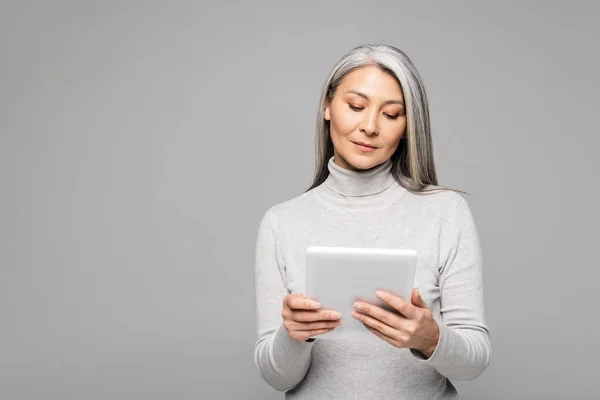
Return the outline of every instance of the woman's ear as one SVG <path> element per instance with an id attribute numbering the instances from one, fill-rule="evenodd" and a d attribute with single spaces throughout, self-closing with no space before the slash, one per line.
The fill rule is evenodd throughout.
<path id="1" fill-rule="evenodd" d="M 329 97 L 328 97 L 325 103 L 324 114 L 324 119 L 328 121 L 330 121 L 331 118 L 330 113 L 331 101 Z"/>

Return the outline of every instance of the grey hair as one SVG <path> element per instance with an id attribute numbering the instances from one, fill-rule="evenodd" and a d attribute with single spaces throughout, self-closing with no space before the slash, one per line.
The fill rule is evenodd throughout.
<path id="1" fill-rule="evenodd" d="M 434 161 L 430 127 L 429 107 L 425 88 L 419 73 L 409 57 L 402 51 L 390 45 L 379 45 L 367 44 L 353 48 L 341 58 L 333 68 L 322 90 L 318 108 L 316 126 L 316 149 L 315 170 L 312 184 L 307 191 L 312 189 L 323 183 L 329 175 L 328 162 L 335 152 L 329 130 L 330 123 L 324 119 L 324 110 L 327 101 L 332 99 L 343 78 L 349 73 L 358 68 L 374 65 L 393 76 L 400 84 L 404 98 L 407 118 L 406 133 L 392 157 L 392 167 L 391 172 L 398 184 L 412 192 L 420 194 L 426 192 L 451 189 L 439 186 Z"/>

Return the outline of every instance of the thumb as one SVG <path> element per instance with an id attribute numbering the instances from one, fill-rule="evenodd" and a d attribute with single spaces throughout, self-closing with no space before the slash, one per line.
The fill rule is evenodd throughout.
<path id="1" fill-rule="evenodd" d="M 418 289 L 419 288 L 414 288 L 412 292 L 411 301 L 414 306 L 421 308 L 428 308 L 427 304 L 426 304 L 422 298 Z"/>

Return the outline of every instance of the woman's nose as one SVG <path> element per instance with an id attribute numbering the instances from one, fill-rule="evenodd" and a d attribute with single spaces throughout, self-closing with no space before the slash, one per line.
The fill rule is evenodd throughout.
<path id="1" fill-rule="evenodd" d="M 362 122 L 362 124 L 361 131 L 367 135 L 370 136 L 376 134 L 377 134 L 377 115 L 374 111 L 370 113 L 366 113 L 364 114 L 365 116 Z"/>

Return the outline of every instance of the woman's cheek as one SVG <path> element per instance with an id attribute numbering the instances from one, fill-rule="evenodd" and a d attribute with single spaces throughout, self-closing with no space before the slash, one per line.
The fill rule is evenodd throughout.
<path id="1" fill-rule="evenodd" d="M 360 120 L 356 113 L 344 113 L 340 119 L 339 127 L 341 132 L 340 133 L 344 135 L 351 134 L 356 128 Z"/>

